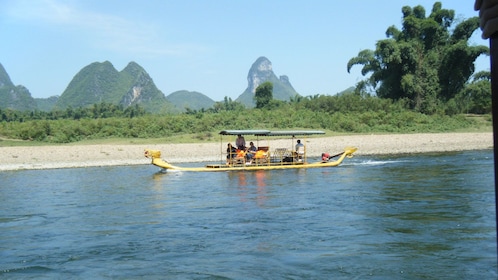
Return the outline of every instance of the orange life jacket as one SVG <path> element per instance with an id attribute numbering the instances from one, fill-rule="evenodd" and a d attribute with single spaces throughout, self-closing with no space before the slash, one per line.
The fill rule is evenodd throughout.
<path id="1" fill-rule="evenodd" d="M 265 151 L 261 150 L 257 150 L 259 151 L 256 151 L 254 158 L 264 158 L 266 154 Z"/>
<path id="2" fill-rule="evenodd" d="M 242 150 L 237 150 L 237 157 L 244 157 L 245 156 L 245 152 Z"/>

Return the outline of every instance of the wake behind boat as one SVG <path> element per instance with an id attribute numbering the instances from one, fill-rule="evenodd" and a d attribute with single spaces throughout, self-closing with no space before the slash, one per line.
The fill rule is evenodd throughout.
<path id="1" fill-rule="evenodd" d="M 304 137 L 312 135 L 324 134 L 324 131 L 304 131 L 300 130 L 290 131 L 249 130 L 248 130 L 224 130 L 220 132 L 222 146 L 223 144 L 223 136 L 238 136 L 241 140 L 245 136 L 250 135 L 256 138 L 257 145 L 246 146 L 242 141 L 238 147 L 232 146 L 230 142 L 227 146 L 227 150 L 220 155 L 222 159 L 220 164 L 210 164 L 203 167 L 182 167 L 171 164 L 161 158 L 161 151 L 148 149 L 145 150 L 145 157 L 152 159 L 152 164 L 166 170 L 172 170 L 202 172 L 213 172 L 241 170 L 262 170 L 295 169 L 333 167 L 339 166 L 346 157 L 351 158 L 357 149 L 356 147 L 347 147 L 342 151 L 336 154 L 322 153 L 322 157 L 320 161 L 312 162 L 308 162 L 306 151 L 306 145 L 302 143 L 298 139 L 298 144 L 294 147 L 270 147 L 269 142 L 269 137 L 292 137 L 293 143 L 296 136 Z M 268 145 L 260 145 L 260 136 L 268 139 Z M 334 158 L 338 159 L 331 161 Z"/>

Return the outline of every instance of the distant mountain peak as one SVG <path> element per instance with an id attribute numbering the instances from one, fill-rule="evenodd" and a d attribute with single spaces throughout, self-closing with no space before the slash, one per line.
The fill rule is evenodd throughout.
<path id="1" fill-rule="evenodd" d="M 135 62 L 131 61 L 133 62 L 129 62 L 126 67 L 121 71 L 124 72 L 134 75 L 136 75 L 145 72 L 146 72 L 145 69 Z"/>
<path id="2" fill-rule="evenodd" d="M 254 71 L 263 72 L 272 72 L 272 65 L 271 61 L 267 58 L 263 56 L 261 56 L 255 61 L 251 67 L 250 72 L 256 72 Z"/>
<path id="3" fill-rule="evenodd" d="M 273 98 L 279 100 L 287 101 L 294 96 L 299 95 L 294 89 L 291 84 L 288 76 L 284 75 L 277 77 L 273 71 L 272 64 L 268 58 L 261 56 L 252 64 L 247 76 L 248 85 L 246 89 L 236 100 L 249 107 L 254 107 L 255 103 L 253 99 L 257 87 L 263 83 L 268 81 L 273 84 Z"/>
<path id="4" fill-rule="evenodd" d="M 277 79 L 272 69 L 272 64 L 270 60 L 263 56 L 257 59 L 252 65 L 248 73 L 247 79 L 248 81 L 248 90 L 254 94 L 257 87 L 264 82 L 273 79 L 271 78 Z"/>
<path id="5" fill-rule="evenodd" d="M 146 71 L 139 65 L 135 62 L 130 62 L 122 71 L 118 72 L 108 60 L 103 62 L 95 62 L 85 67 L 78 73 L 74 77 L 64 92 L 57 101 L 56 106 L 59 109 L 64 109 L 70 106 L 74 108 L 81 107 L 85 107 L 96 103 L 105 102 L 126 107 L 136 104 L 143 106 L 147 111 L 154 112 L 158 112 L 167 110 L 173 107 L 166 99 L 164 95 L 155 85 L 152 79 Z"/>
<path id="6" fill-rule="evenodd" d="M 9 87 L 13 87 L 14 85 L 11 80 L 8 74 L 1 63 L 0 64 L 0 87 L 9 86 Z"/>

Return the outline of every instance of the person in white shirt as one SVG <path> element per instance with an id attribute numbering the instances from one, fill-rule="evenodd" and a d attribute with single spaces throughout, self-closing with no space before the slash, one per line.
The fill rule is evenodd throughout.
<path id="1" fill-rule="evenodd" d="M 298 151 L 300 147 L 304 147 L 304 143 L 303 145 L 300 140 L 297 140 L 297 143 L 295 147 L 296 153 Z"/>

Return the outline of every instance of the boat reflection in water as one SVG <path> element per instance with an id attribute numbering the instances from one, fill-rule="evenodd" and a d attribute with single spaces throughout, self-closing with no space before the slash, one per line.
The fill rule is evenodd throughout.
<path id="1" fill-rule="evenodd" d="M 268 172 L 264 170 L 258 170 L 258 171 L 247 173 L 249 172 L 231 172 L 227 173 L 231 182 L 236 182 L 238 193 L 242 202 L 247 202 L 255 199 L 259 207 L 264 206 L 267 199 L 267 178 Z"/>

